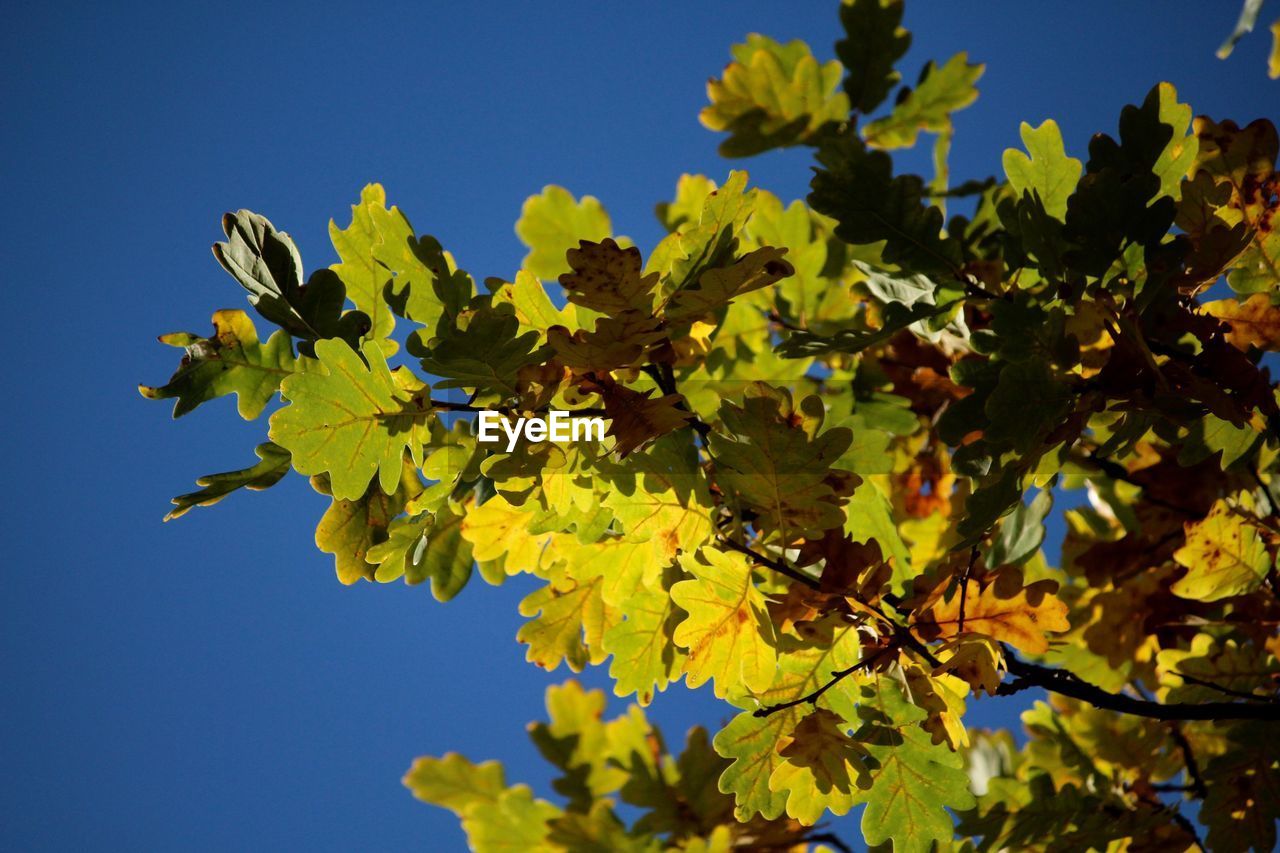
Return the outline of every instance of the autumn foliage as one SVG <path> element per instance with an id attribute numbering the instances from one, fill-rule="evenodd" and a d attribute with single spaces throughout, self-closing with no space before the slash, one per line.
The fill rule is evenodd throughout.
<path id="1" fill-rule="evenodd" d="M 476 282 L 434 238 L 419 234 L 376 184 L 365 187 L 346 227 L 329 226 L 339 264 L 306 272 L 294 242 L 259 213 L 227 213 L 215 258 L 247 292 L 250 310 L 217 311 L 212 333 L 163 336 L 185 353 L 173 378 L 143 395 L 176 401 L 174 416 L 234 393 L 241 417 L 256 420 L 279 397 L 254 466 L 201 478 L 170 516 L 300 473 L 331 500 L 315 534 L 343 581 L 428 583 L 441 602 L 458 595 L 476 572 L 490 585 L 526 573 L 540 584 L 520 605 L 528 660 L 549 670 L 607 666 L 616 694 L 636 702 L 623 716 L 604 720 L 605 696 L 570 681 L 547 690 L 548 721 L 530 728 L 536 746 L 560 771 L 554 803 L 505 778 L 501 765 L 451 755 L 417 759 L 404 781 L 417 797 L 458 813 L 474 850 L 840 849 L 838 817 L 860 806 L 864 841 L 897 849 L 1272 850 L 1280 811 L 1280 398 L 1266 364 L 1280 346 L 1280 183 L 1275 126 L 1199 116 L 1162 82 L 1072 157 L 1054 121 L 1021 126 L 1021 146 L 1004 152 L 1002 176 L 950 184 L 951 115 L 974 101 L 984 68 L 960 52 L 904 87 L 897 64 L 910 43 L 898 0 L 854 0 L 839 6 L 838 60 L 820 63 L 805 44 L 751 35 L 709 89 L 702 120 L 733 158 L 793 145 L 812 148 L 817 166 L 808 200 L 786 203 L 733 170 L 721 181 L 685 174 L 657 213 L 669 234 L 646 252 L 614 231 L 601 203 L 552 186 L 527 201 L 515 229 L 530 251 L 513 277 Z M 473 415 L 486 410 L 533 418 L 553 410 L 608 420 L 603 442 L 479 444 Z M 669 745 L 640 710 L 678 682 L 724 699 L 728 724 Z M 967 708 L 1038 690 L 1020 734 L 967 727 Z M 933 176 L 897 172 L 890 151 L 933 140 Z M 1041 548 L 1053 513 L 1067 528 L 1056 566 Z"/>

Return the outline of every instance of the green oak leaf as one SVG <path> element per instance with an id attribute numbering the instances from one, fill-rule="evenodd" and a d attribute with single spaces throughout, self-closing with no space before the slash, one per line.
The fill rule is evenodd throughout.
<path id="1" fill-rule="evenodd" d="M 937 207 L 925 203 L 926 191 L 922 179 L 915 175 L 893 176 L 890 156 L 882 151 L 869 150 L 856 136 L 845 134 L 825 140 L 818 153 L 819 167 L 812 181 L 809 202 L 814 209 L 836 220 L 835 234 L 849 243 L 864 245 L 885 241 L 881 256 L 886 263 L 897 264 L 908 272 L 954 276 L 960 268 L 960 245 L 954 236 L 942 237 L 943 215 Z"/>
<path id="2" fill-rule="evenodd" d="M 847 72 L 843 86 L 853 110 L 868 114 L 881 104 L 890 92 L 901 80 L 901 74 L 894 69 L 897 61 L 905 54 L 911 43 L 911 34 L 901 26 L 904 6 L 902 0 L 847 0 L 840 6 L 840 18 L 846 35 L 835 46 L 837 56 Z"/>
<path id="3" fill-rule="evenodd" d="M 548 184 L 540 194 L 529 197 L 524 203 L 515 230 L 521 242 L 531 249 L 522 262 L 522 269 L 543 280 L 553 280 L 570 269 L 566 261 L 566 252 L 581 241 L 598 242 L 613 235 L 609 216 L 599 201 L 593 196 L 583 196 L 579 202 L 566 188 Z"/>
<path id="4" fill-rule="evenodd" d="M 909 551 L 892 516 L 892 507 L 888 500 L 872 481 L 864 481 L 855 490 L 845 507 L 846 519 L 843 529 L 857 543 L 875 542 L 886 559 L 891 563 L 895 585 L 905 583 L 911 569 Z"/>
<path id="5" fill-rule="evenodd" d="M 321 365 L 315 370 L 286 378 L 280 391 L 291 404 L 272 414 L 269 437 L 292 453 L 294 468 L 304 474 L 328 474 L 335 499 L 356 500 L 363 496 L 375 474 L 385 493 L 396 490 L 406 450 L 420 464 L 431 410 L 412 403 L 394 381 L 382 350 L 375 341 L 366 342 L 361 349 L 365 361 L 344 341 L 335 339 L 318 341 L 315 350 Z"/>
<path id="6" fill-rule="evenodd" d="M 527 785 L 518 785 L 504 791 L 491 807 L 472 807 L 461 821 L 467 835 L 470 848 L 475 853 L 513 853 L 518 850 L 533 853 L 552 853 L 560 849 L 549 842 L 550 822 L 563 814 L 561 810 L 545 800 L 535 799 Z"/>
<path id="7" fill-rule="evenodd" d="M 766 246 L 746 254 L 728 266 L 705 270 L 695 282 L 675 292 L 669 297 L 664 315 L 670 323 L 685 323 L 709 316 L 722 309 L 737 297 L 768 287 L 792 275 L 795 269 L 783 257 L 785 251 Z"/>
<path id="8" fill-rule="evenodd" d="M 370 335 L 377 340 L 388 339 L 395 326 L 394 316 L 383 295 L 385 286 L 394 275 L 392 269 L 421 281 L 430 280 L 413 253 L 414 232 L 407 219 L 396 206 L 387 210 L 385 189 L 379 184 L 373 183 L 362 188 L 360 202 L 352 206 L 352 221 L 346 229 L 340 229 L 332 219 L 329 224 L 330 239 L 341 260 L 329 268 L 343 280 L 348 298 L 371 320 Z M 385 347 L 389 355 L 396 350 L 396 342 L 388 340 Z M 417 265 L 415 269 L 404 273 L 404 261 Z M 391 268 L 379 258 L 380 254 L 393 261 Z"/>
<path id="9" fill-rule="evenodd" d="M 379 565 L 369 558 L 372 550 L 388 540 L 388 530 L 406 504 L 422 490 L 415 466 L 406 461 L 400 469 L 398 483 L 388 492 L 384 492 L 377 481 L 369 483 L 366 491 L 354 499 L 348 500 L 333 496 L 330 478 L 324 474 L 311 477 L 311 484 L 317 491 L 332 498 L 330 505 L 321 518 L 315 533 L 316 546 L 323 552 L 334 555 L 336 575 L 341 583 L 349 585 L 362 580 L 375 580 Z"/>
<path id="10" fill-rule="evenodd" d="M 428 756 L 417 758 L 401 782 L 420 800 L 449 810 L 462 817 L 472 805 L 493 806 L 506 789 L 503 766 L 498 761 L 487 761 L 477 765 L 457 753 L 449 753 L 440 758 Z"/>
<path id="11" fill-rule="evenodd" d="M 665 296 L 699 280 L 704 271 L 727 265 L 735 255 L 741 233 L 754 207 L 757 191 L 746 189 L 748 173 L 736 169 L 718 190 L 711 182 L 692 189 L 709 193 L 703 198 L 696 221 L 691 219 L 664 238 L 652 252 L 644 270 L 646 274 L 657 272 L 664 278 L 659 288 Z M 689 205 L 697 204 L 690 198 Z"/>
<path id="12" fill-rule="evenodd" d="M 528 735 L 543 757 L 562 772 L 552 783 L 556 792 L 567 799 L 569 811 L 587 811 L 596 798 L 618 789 L 626 779 L 626 774 L 610 760 L 609 725 L 602 720 L 607 700 L 603 691 L 583 689 L 577 681 L 570 680 L 561 685 L 552 685 L 547 688 L 546 704 L 549 721 L 530 724 Z"/>
<path id="13" fill-rule="evenodd" d="M 1149 92 L 1141 107 L 1129 105 L 1122 110 L 1120 120 L 1120 142 L 1101 132 L 1091 139 L 1085 173 L 1067 204 L 1066 234 L 1078 247 L 1066 259 L 1083 274 L 1102 276 L 1131 243 L 1151 251 L 1163 241 L 1176 214 L 1182 179 L 1197 157 L 1198 138 L 1186 132 L 1191 123 L 1191 107 L 1177 102 L 1177 93 L 1169 83 L 1160 83 Z"/>
<path id="14" fill-rule="evenodd" d="M 1179 465 L 1189 466 L 1197 464 L 1220 453 L 1220 468 L 1225 470 L 1247 455 L 1262 436 L 1248 422 L 1240 427 L 1211 414 L 1206 414 L 1191 425 L 1177 458 Z"/>
<path id="15" fill-rule="evenodd" d="M 944 744 L 932 744 L 929 736 L 918 724 L 927 714 L 908 701 L 896 679 L 878 675 L 874 683 L 862 685 L 856 712 L 863 725 L 854 733 L 854 740 L 863 745 L 876 765 L 870 771 L 871 787 L 857 796 L 868 805 L 862 816 L 863 837 L 872 846 L 892 841 L 894 851 L 929 853 L 935 841 L 953 837 L 953 821 L 947 809 L 964 810 L 977 805 L 970 791 L 962 755 L 953 752 Z"/>
<path id="16" fill-rule="evenodd" d="M 375 256 L 393 275 L 383 286 L 383 296 L 393 313 L 422 324 L 430 335 L 436 331 L 439 324 L 455 323 L 475 294 L 474 283 L 467 272 L 458 268 L 452 255 L 443 249 L 439 241 L 427 234 L 420 237 L 409 237 L 405 245 L 395 250 L 385 244 L 375 246 Z"/>
<path id="17" fill-rule="evenodd" d="M 1046 213 L 1061 222 L 1065 221 L 1068 200 L 1079 180 L 1083 167 L 1081 161 L 1066 155 L 1060 131 L 1056 122 L 1049 118 L 1036 129 L 1024 121 L 1020 126 L 1020 134 L 1029 155 L 1015 149 L 1006 149 L 1003 156 L 1003 165 L 1010 187 L 1019 198 L 1028 192 L 1037 195 Z"/>
<path id="18" fill-rule="evenodd" d="M 610 677 L 614 679 L 615 694 L 619 696 L 636 695 L 636 700 L 642 707 L 650 704 L 655 693 L 664 691 L 668 685 L 678 680 L 684 669 L 687 652 L 676 645 L 673 638 L 676 626 L 681 620 L 680 611 L 666 590 L 658 591 L 640 589 L 619 606 L 624 619 L 608 629 L 603 636 L 603 650 L 614 657 L 610 667 Z"/>
<path id="19" fill-rule="evenodd" d="M 555 670 L 563 660 L 573 672 L 580 672 L 588 664 L 600 664 L 606 655 L 602 647 L 603 634 L 617 621 L 617 612 L 605 603 L 601 594 L 602 581 L 598 578 L 588 583 L 578 583 L 573 581 L 553 582 L 531 593 L 520 602 L 519 611 L 523 616 L 533 617 L 517 631 L 517 640 L 528 646 L 526 657 L 528 661 L 548 670 Z"/>
<path id="20" fill-rule="evenodd" d="M 752 33 L 746 41 L 730 48 L 734 59 L 726 68 L 721 78 L 711 80 L 707 87 L 710 104 L 701 111 L 700 120 L 709 130 L 730 132 L 730 137 L 721 144 L 720 153 L 727 157 L 751 156 L 771 149 L 803 143 L 825 123 L 843 121 L 850 110 L 847 95 L 837 91 L 842 71 L 840 63 L 834 60 L 820 65 L 805 42 L 796 40 L 783 44 L 765 36 Z"/>
<path id="21" fill-rule="evenodd" d="M 748 821 L 757 813 L 768 819 L 779 818 L 785 808 L 789 792 L 772 790 L 769 785 L 771 774 L 786 761 L 775 749 L 781 738 L 793 732 L 801 719 L 813 710 L 813 706 L 803 702 L 760 718 L 752 711 L 742 711 L 714 737 L 715 752 L 732 762 L 719 779 L 719 791 L 735 796 L 735 815 L 739 821 Z M 857 631 L 846 623 L 835 627 L 827 639 L 809 645 L 786 637 L 780 644 L 777 667 L 771 686 L 756 697 L 762 707 L 793 701 L 811 693 L 829 680 L 832 672 L 848 668 L 860 658 Z M 819 696 L 816 707 L 831 709 L 836 690 Z"/>
<path id="22" fill-rule="evenodd" d="M 1034 555 L 1044 541 L 1046 531 L 1044 523 L 1052 507 L 1054 493 L 1046 487 L 1029 504 L 1021 503 L 1008 515 L 1002 519 L 998 533 L 992 540 L 985 559 L 986 565 L 990 567 L 1022 564 Z"/>
<path id="23" fill-rule="evenodd" d="M 160 336 L 160 342 L 186 350 L 178 369 L 165 385 L 158 387 L 139 385 L 139 392 L 148 399 L 176 399 L 172 417 L 180 417 L 207 401 L 232 393 L 237 394 L 239 415 L 246 420 L 258 418 L 285 378 L 307 369 L 311 362 L 294 356 L 289 335 L 278 330 L 264 343 L 260 343 L 252 320 L 245 312 L 238 310 L 220 310 L 213 315 L 214 333 L 209 339 L 190 333 L 176 333 Z"/>
<path id="24" fill-rule="evenodd" d="M 667 848 L 660 839 L 629 834 L 626 827 L 614 812 L 609 801 L 596 801 L 587 811 L 569 811 L 550 822 L 551 829 L 548 839 L 554 846 L 554 850 L 579 851 L 598 853 L 658 853 Z"/>
<path id="25" fill-rule="evenodd" d="M 898 302 L 890 302 L 883 307 L 880 326 L 876 328 L 851 328 L 841 329 L 828 334 L 819 334 L 803 331 L 793 333 L 776 350 L 786 358 L 806 358 L 835 352 L 858 353 L 870 347 L 886 343 L 898 333 L 914 325 L 944 315 L 955 307 L 955 299 L 939 306 L 923 300 L 909 306 Z"/>
<path id="26" fill-rule="evenodd" d="M 342 280 L 330 270 L 317 270 L 304 285 L 302 261 L 296 246 L 287 233 L 279 231 L 263 216 L 243 209 L 223 216 L 222 225 L 227 241 L 213 244 L 213 253 L 225 270 L 235 278 L 248 293 L 250 302 L 260 315 L 304 342 L 336 337 L 353 344 L 371 328 L 369 317 L 360 311 L 344 311 L 346 292 Z"/>
<path id="27" fill-rule="evenodd" d="M 713 431 L 710 438 L 711 454 L 717 465 L 717 484 L 758 515 L 753 523 L 765 537 L 775 536 L 788 545 L 800 536 L 840 526 L 844 519 L 832 477 L 846 476 L 856 482 L 854 475 L 832 469 L 853 439 L 850 430 L 838 427 L 820 432 L 823 420 L 823 405 L 817 396 L 809 396 L 795 407 L 789 391 L 758 385 L 748 388 L 742 406 L 726 400 L 719 411 L 725 432 Z"/>
<path id="28" fill-rule="evenodd" d="M 279 481 L 290 470 L 291 456 L 287 450 L 271 442 L 263 442 L 254 450 L 260 461 L 249 468 L 203 476 L 197 479 L 197 485 L 203 487 L 199 491 L 178 496 L 171 500 L 176 507 L 165 516 L 165 521 L 180 517 L 195 506 L 212 506 L 233 492 L 242 488 L 257 491 L 265 490 Z"/>
<path id="29" fill-rule="evenodd" d="M 940 133 L 951 128 L 951 114 L 972 104 L 978 98 L 978 92 L 974 85 L 984 72 L 985 66 L 967 62 L 967 53 L 961 51 L 940 67 L 929 63 L 924 68 L 918 85 L 903 99 L 898 101 L 889 115 L 867 125 L 862 132 L 868 145 L 883 149 L 894 149 L 914 146 L 919 131 Z"/>
<path id="30" fill-rule="evenodd" d="M 483 307 L 471 315 L 465 328 L 450 327 L 446 329 L 425 348 L 419 349 L 411 340 L 410 351 L 423 356 L 421 360 L 424 369 L 443 380 L 435 385 L 439 388 L 470 388 L 509 396 L 516 393 L 517 372 L 523 367 L 542 363 L 550 354 L 550 348 L 538 345 L 539 331 L 520 331 L 520 323 L 513 310 L 504 304 L 493 308 Z"/>
<path id="31" fill-rule="evenodd" d="M 1020 471 L 1014 466 L 1010 465 L 975 482 L 972 493 L 965 503 L 966 517 L 959 523 L 958 532 L 967 539 L 965 544 L 972 544 L 968 539 L 981 536 L 1019 503 L 1022 492 Z"/>
<path id="32" fill-rule="evenodd" d="M 473 570 L 472 545 L 461 537 L 462 515 L 453 513 L 445 506 L 433 512 L 395 518 L 387 527 L 387 539 L 369 549 L 365 556 L 366 562 L 378 565 L 373 578 L 379 582 L 388 582 L 404 576 L 407 584 L 419 584 L 429 579 L 433 597 L 440 602 L 450 601 L 467 585 Z"/>

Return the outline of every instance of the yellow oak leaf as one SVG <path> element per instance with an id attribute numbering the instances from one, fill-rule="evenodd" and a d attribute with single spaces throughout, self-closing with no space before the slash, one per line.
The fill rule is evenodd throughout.
<path id="1" fill-rule="evenodd" d="M 937 653 L 943 662 L 933 671 L 935 675 L 947 673 L 967 682 L 975 696 L 982 691 L 994 697 L 1002 679 L 1006 664 L 999 644 L 983 636 L 950 642 Z"/>
<path id="2" fill-rule="evenodd" d="M 1280 308 L 1273 306 L 1269 294 L 1255 293 L 1243 302 L 1236 299 L 1225 299 L 1207 303 L 1202 306 L 1204 312 L 1226 323 L 1231 328 L 1225 337 L 1233 345 L 1242 350 L 1254 346 L 1264 350 L 1275 350 L 1280 348 Z"/>
<path id="3" fill-rule="evenodd" d="M 691 555 L 680 559 L 681 566 L 694 577 L 675 584 L 671 590 L 671 599 L 689 615 L 676 628 L 674 638 L 676 644 L 689 650 L 686 665 L 687 685 L 693 689 L 712 679 L 715 695 L 721 698 L 759 692 L 768 688 L 773 681 L 777 659 L 774 627 L 767 610 L 764 596 L 753 584 L 751 564 L 741 554 L 702 550 L 699 558 Z"/>
<path id="4" fill-rule="evenodd" d="M 980 634 L 1001 642 L 1006 642 L 1031 654 L 1042 654 L 1049 649 L 1046 633 L 1066 631 L 1070 628 L 1067 605 L 1056 597 L 1057 582 L 1045 579 L 1023 587 L 1021 571 L 1004 569 L 988 579 L 968 579 L 964 593 L 958 587 L 950 596 L 934 601 L 922 614 L 914 627 L 928 640 L 953 637 L 963 634 Z"/>
<path id="5" fill-rule="evenodd" d="M 1213 601 L 1250 592 L 1260 584 L 1273 564 L 1256 523 L 1250 520 L 1254 502 L 1248 492 L 1242 492 L 1231 502 L 1223 498 L 1216 501 L 1204 520 L 1185 523 L 1186 543 L 1173 554 L 1175 561 L 1188 569 L 1187 573 L 1172 585 L 1171 591 L 1179 597 L 1203 601 Z"/>
<path id="6" fill-rule="evenodd" d="M 569 580 L 559 583 L 550 583 L 527 596 L 519 605 L 521 615 L 534 617 L 517 631 L 517 640 L 528 645 L 526 660 L 548 670 L 554 670 L 563 660 L 573 672 L 579 672 L 588 664 L 600 664 L 606 657 L 602 642 L 605 632 L 617 622 L 617 612 L 605 604 L 600 592 L 601 580 L 583 584 Z"/>
<path id="7" fill-rule="evenodd" d="M 548 557 L 544 557 L 544 549 L 552 536 L 551 532 L 534 536 L 526 531 L 532 517 L 530 513 L 512 505 L 499 493 L 480 506 L 470 509 L 461 523 L 461 536 L 473 545 L 473 557 L 478 562 L 489 562 L 505 557 L 505 569 L 508 576 L 525 572 L 541 574 Z"/>
<path id="8" fill-rule="evenodd" d="M 786 814 L 806 825 L 813 825 L 828 811 L 842 816 L 857 802 L 856 791 L 870 788 L 871 780 L 865 749 L 842 730 L 847 726 L 840 716 L 826 709 L 819 709 L 800 720 L 791 734 L 779 740 L 777 752 L 785 760 L 776 766 L 769 778 L 769 790 L 787 793 Z"/>
<path id="9" fill-rule="evenodd" d="M 678 680 L 684 670 L 686 653 L 672 642 L 675 626 L 683 615 L 671 600 L 668 590 L 654 591 L 645 586 L 632 592 L 618 608 L 623 618 L 606 632 L 603 639 L 604 650 L 613 656 L 609 676 L 615 680 L 615 695 L 624 696 L 634 693 L 639 704 L 646 707 L 651 701 L 655 692 L 664 691 L 668 685 Z"/>
<path id="10" fill-rule="evenodd" d="M 617 537 L 607 538 L 599 542 L 582 544 L 571 534 L 556 534 L 551 546 L 565 562 L 565 575 L 581 583 L 587 583 L 598 579 L 602 581 L 601 594 L 606 603 L 615 606 L 625 606 L 630 598 L 646 590 L 660 590 L 663 564 L 652 559 L 652 550 L 647 543 L 630 541 Z"/>
<path id="11" fill-rule="evenodd" d="M 928 717 L 920 725 L 930 733 L 933 744 L 946 743 L 953 751 L 969 746 L 969 737 L 962 721 L 965 709 L 965 699 L 967 684 L 959 677 L 943 673 L 935 675 L 918 666 L 904 667 L 908 695 L 913 704 L 926 711 Z"/>
<path id="12" fill-rule="evenodd" d="M 628 540 L 649 542 L 655 558 L 666 564 L 680 551 L 691 552 L 708 539 L 712 529 L 710 517 L 711 497 L 688 442 L 678 442 L 675 435 L 657 440 L 651 447 L 628 458 L 625 469 L 620 468 L 610 474 L 611 488 L 604 499 L 605 506 L 614 513 Z"/>

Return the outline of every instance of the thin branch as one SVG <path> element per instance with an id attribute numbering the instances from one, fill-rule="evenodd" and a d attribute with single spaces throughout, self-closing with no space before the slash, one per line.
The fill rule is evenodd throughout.
<path id="1" fill-rule="evenodd" d="M 902 629 L 898 634 L 903 646 L 914 652 L 926 661 L 929 665 L 935 669 L 941 665 L 941 661 L 929 651 L 929 649 L 912 634 L 909 629 Z"/>
<path id="2" fill-rule="evenodd" d="M 758 564 L 803 584 L 815 590 L 819 590 L 821 586 L 818 580 L 802 573 L 790 566 L 778 560 L 771 558 L 733 540 L 722 536 L 719 541 L 727 547 L 748 557 Z"/>
<path id="3" fill-rule="evenodd" d="M 1184 785 L 1172 783 L 1151 784 L 1151 789 L 1159 793 L 1192 793 L 1196 790 L 1194 785 Z"/>
<path id="4" fill-rule="evenodd" d="M 1003 296 L 989 291 L 978 284 L 975 278 L 971 276 L 966 278 L 957 276 L 964 284 L 966 295 L 973 298 L 979 298 L 991 300 L 996 300 L 1004 298 Z"/>
<path id="5" fill-rule="evenodd" d="M 1194 824 L 1178 809 L 1175 806 L 1171 811 L 1172 820 L 1190 836 L 1196 849 L 1202 850 L 1206 849 L 1203 842 L 1200 837 Z"/>
<path id="6" fill-rule="evenodd" d="M 871 655 L 863 658 L 848 668 L 832 672 L 830 680 L 808 694 L 792 700 L 760 708 L 753 712 L 754 716 L 762 718 L 792 707 L 807 703 L 815 704 L 822 695 L 844 679 L 851 675 L 874 665 L 887 655 L 905 648 L 918 654 L 934 667 L 940 666 L 940 661 L 928 651 L 926 647 L 910 633 L 910 628 L 903 626 L 896 626 L 891 641 Z"/>
<path id="7" fill-rule="evenodd" d="M 883 647 L 870 656 L 863 658 L 848 668 L 832 672 L 830 680 L 811 692 L 792 700 L 760 708 L 753 712 L 753 717 L 764 718 L 781 711 L 803 704 L 815 704 L 821 696 L 845 678 L 871 666 L 888 654 L 897 650 L 896 644 L 891 644 Z"/>
<path id="8" fill-rule="evenodd" d="M 782 317 L 780 313 L 775 310 L 768 312 L 767 317 L 769 321 L 781 327 L 790 331 L 803 332 L 808 331 L 801 327 L 791 323 Z"/>
<path id="9" fill-rule="evenodd" d="M 1173 669 L 1172 673 L 1188 683 L 1214 690 L 1228 696 L 1254 701 L 1275 703 L 1280 701 L 1277 697 L 1256 694 L 1237 690 L 1189 675 Z"/>
<path id="10" fill-rule="evenodd" d="M 962 633 L 964 629 L 964 624 L 966 608 L 967 590 L 967 586 L 969 579 L 978 557 L 978 545 L 974 544 L 971 548 L 968 562 L 961 579 L 957 633 Z"/>
<path id="11" fill-rule="evenodd" d="M 1029 688 L 1038 687 L 1066 696 L 1084 701 L 1098 708 L 1136 716 L 1169 721 L 1196 721 L 1230 719 L 1236 720 L 1247 719 L 1280 721 L 1280 704 L 1232 702 L 1184 703 L 1164 704 L 1106 691 L 1081 679 L 1068 671 L 1055 669 L 1019 660 L 1011 654 L 1006 654 L 1008 672 L 1015 677 L 1013 681 L 1002 684 L 997 691 L 998 695 L 1011 695 Z"/>
<path id="12" fill-rule="evenodd" d="M 678 391 L 671 365 L 664 363 L 659 365 L 649 364 L 643 365 L 640 369 L 652 378 L 664 395 L 681 397 L 674 406 L 679 410 L 688 414 L 688 425 L 692 428 L 705 440 L 711 431 L 710 426 L 701 420 L 688 406 L 683 396 Z"/>
<path id="13" fill-rule="evenodd" d="M 1171 722 L 1169 727 L 1172 738 L 1182 754 L 1187 777 L 1190 781 L 1189 785 L 1185 787 L 1199 799 L 1204 799 L 1207 793 L 1207 789 L 1191 746 L 1178 722 Z"/>
<path id="14" fill-rule="evenodd" d="M 469 403 L 459 403 L 430 399 L 420 401 L 433 409 L 449 412 L 476 413 L 490 411 L 505 415 L 515 415 L 522 414 L 517 410 L 503 406 L 479 406 Z M 597 417 L 606 415 L 604 408 L 585 408 L 564 411 L 570 417 Z M 546 414 L 548 410 L 538 410 L 530 414 Z"/>

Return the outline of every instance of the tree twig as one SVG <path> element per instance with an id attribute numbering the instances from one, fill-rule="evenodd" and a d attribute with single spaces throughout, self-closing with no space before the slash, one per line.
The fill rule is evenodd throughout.
<path id="1" fill-rule="evenodd" d="M 434 409 L 449 412 L 476 413 L 490 411 L 505 415 L 520 414 L 519 411 L 505 406 L 478 406 L 471 403 L 457 403 L 432 399 L 418 401 Z M 604 408 L 584 408 L 564 411 L 570 417 L 597 417 L 606 415 Z M 548 410 L 538 410 L 530 414 L 546 414 Z"/>
<path id="2" fill-rule="evenodd" d="M 1280 700 L 1273 696 L 1260 695 L 1237 690 L 1189 675 L 1176 670 L 1170 671 L 1185 682 L 1214 690 L 1228 696 L 1254 701 L 1275 703 Z"/>
<path id="3" fill-rule="evenodd" d="M 974 544 L 971 548 L 969 559 L 960 582 L 960 591 L 957 633 L 963 633 L 966 608 L 967 590 L 967 586 L 969 579 L 978 557 L 978 545 Z"/>
<path id="4" fill-rule="evenodd" d="M 1280 721 L 1280 704 L 1235 702 L 1179 703 L 1160 703 L 1106 691 L 1081 679 L 1068 671 L 1055 669 L 1019 660 L 1008 652 L 1006 658 L 1009 673 L 1015 677 L 1013 681 L 1002 684 L 996 695 L 1011 695 L 1029 688 L 1038 687 L 1066 696 L 1084 701 L 1098 708 L 1136 716 L 1169 721 L 1197 721 L 1227 719 L 1248 719 Z"/>
<path id="5" fill-rule="evenodd" d="M 752 715 L 759 718 L 767 717 L 779 712 L 806 703 L 815 704 L 821 696 L 845 678 L 855 673 L 873 665 L 889 653 L 897 650 L 895 643 L 883 647 L 868 657 L 864 657 L 848 668 L 832 672 L 829 680 L 813 691 L 795 699 L 759 708 Z"/>
<path id="6" fill-rule="evenodd" d="M 1190 784 L 1185 787 L 1194 794 L 1197 798 L 1202 799 L 1207 795 L 1207 790 L 1196 759 L 1190 744 L 1180 726 L 1176 721 L 1170 723 L 1170 733 L 1172 738 L 1182 754 L 1186 771 Z"/>
<path id="7" fill-rule="evenodd" d="M 803 584 L 815 590 L 819 590 L 821 586 L 819 581 L 778 560 L 771 558 L 733 540 L 721 535 L 720 541 L 723 545 L 748 557 L 758 564 Z"/>

